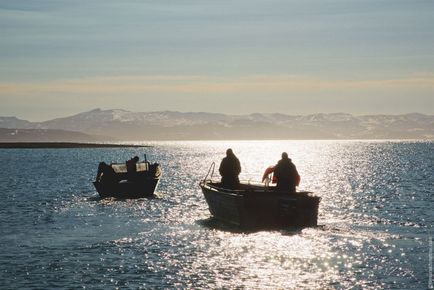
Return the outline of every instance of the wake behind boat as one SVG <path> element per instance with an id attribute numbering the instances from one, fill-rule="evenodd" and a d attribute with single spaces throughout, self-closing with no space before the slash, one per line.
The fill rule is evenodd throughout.
<path id="1" fill-rule="evenodd" d="M 301 192 L 291 193 L 284 191 L 279 191 L 273 186 L 241 182 L 236 189 L 223 188 L 220 182 L 213 181 L 206 178 L 199 183 L 209 208 L 210 213 L 217 219 L 246 229 L 259 228 L 309 227 L 317 225 L 318 209 L 320 197 L 316 196 L 311 192 Z"/>
<path id="2" fill-rule="evenodd" d="M 112 197 L 124 199 L 148 197 L 153 195 L 156 188 L 157 188 L 162 172 L 158 163 L 154 163 L 152 164 L 147 161 L 132 163 L 133 169 L 132 171 L 126 163 L 117 163 L 107 164 L 102 161 L 99 165 L 97 177 L 93 183 L 97 191 L 101 197 Z"/>

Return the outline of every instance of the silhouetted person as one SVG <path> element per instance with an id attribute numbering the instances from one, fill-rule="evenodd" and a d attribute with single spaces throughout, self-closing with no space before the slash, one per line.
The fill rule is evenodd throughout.
<path id="1" fill-rule="evenodd" d="M 117 174 L 116 173 L 112 167 L 104 162 L 100 162 L 98 168 L 96 179 L 97 182 L 112 183 L 116 183 L 118 180 Z"/>
<path id="2" fill-rule="evenodd" d="M 131 159 L 127 161 L 126 160 L 127 175 L 127 179 L 131 180 L 135 179 L 137 170 L 137 166 L 136 165 L 139 160 L 139 158 L 140 157 L 136 156 Z"/>
<path id="3" fill-rule="evenodd" d="M 298 174 L 296 167 L 288 157 L 288 153 L 284 152 L 282 154 L 282 159 L 278 161 L 278 162 L 274 169 L 274 175 L 277 179 L 276 189 L 280 191 L 288 191 L 292 193 L 296 193 L 296 186 Z"/>
<path id="4" fill-rule="evenodd" d="M 226 153 L 226 157 L 222 159 L 219 169 L 220 174 L 222 177 L 221 181 L 222 187 L 230 189 L 235 189 L 239 187 L 239 179 L 238 177 L 241 171 L 241 168 L 239 160 L 235 155 L 231 149 L 227 149 Z"/>

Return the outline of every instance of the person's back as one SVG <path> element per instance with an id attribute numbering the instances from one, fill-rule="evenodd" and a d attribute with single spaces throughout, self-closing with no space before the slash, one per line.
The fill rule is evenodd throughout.
<path id="1" fill-rule="evenodd" d="M 110 184 L 111 183 L 113 184 L 118 182 L 119 180 L 118 176 L 112 167 L 104 162 L 100 162 L 98 168 L 98 174 L 97 172 L 96 182 L 102 182 L 106 184 Z"/>
<path id="2" fill-rule="evenodd" d="M 238 159 L 233 153 L 231 149 L 229 149 L 225 152 L 227 156 L 223 158 L 219 168 L 220 175 L 222 176 L 221 182 L 223 187 L 231 189 L 235 189 L 237 188 L 239 184 L 239 180 L 238 176 L 241 172 L 241 168 L 240 163 Z"/>
<path id="3" fill-rule="evenodd" d="M 277 183 L 276 188 L 277 190 L 293 192 L 296 192 L 296 185 L 298 173 L 296 167 L 288 157 L 287 153 L 283 151 L 282 155 L 282 159 L 278 161 L 277 165 L 275 167 L 274 171 L 274 175 L 277 179 Z"/>
<path id="4" fill-rule="evenodd" d="M 126 161 L 127 172 L 136 172 L 137 170 L 136 165 L 139 159 L 136 155 L 135 157 L 131 159 Z"/>
<path id="5" fill-rule="evenodd" d="M 130 180 L 134 180 L 136 176 L 137 168 L 137 166 L 136 165 L 139 160 L 139 157 L 135 156 L 135 157 L 127 161 L 126 160 L 127 175 L 127 179 Z"/>

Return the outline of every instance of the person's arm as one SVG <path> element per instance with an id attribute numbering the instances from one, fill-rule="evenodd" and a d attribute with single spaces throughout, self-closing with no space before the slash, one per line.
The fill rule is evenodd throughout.
<path id="1" fill-rule="evenodd" d="M 219 172 L 222 177 L 223 175 L 224 167 L 223 163 L 224 165 L 224 160 L 222 160 L 219 167 Z"/>

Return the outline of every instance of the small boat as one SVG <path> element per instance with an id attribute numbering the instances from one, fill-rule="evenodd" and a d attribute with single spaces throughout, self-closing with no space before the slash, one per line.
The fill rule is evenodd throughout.
<path id="1" fill-rule="evenodd" d="M 129 199 L 147 197 L 153 196 L 154 192 L 158 186 L 162 173 L 161 169 L 158 163 L 154 163 L 152 164 L 146 161 L 136 163 L 136 172 L 128 172 L 127 167 L 125 163 L 113 163 L 109 165 L 103 162 L 100 163 L 96 180 L 93 183 L 97 191 L 101 197 L 112 197 L 124 199 Z"/>
<path id="2" fill-rule="evenodd" d="M 206 178 L 199 183 L 209 208 L 210 213 L 217 219 L 244 229 L 279 228 L 292 227 L 309 227 L 317 225 L 318 209 L 320 197 L 316 196 L 311 192 L 301 192 L 291 193 L 283 191 L 277 191 L 275 186 L 270 186 L 258 183 L 252 183 L 242 182 L 237 189 L 231 189 L 223 188 L 220 183 Z"/>

